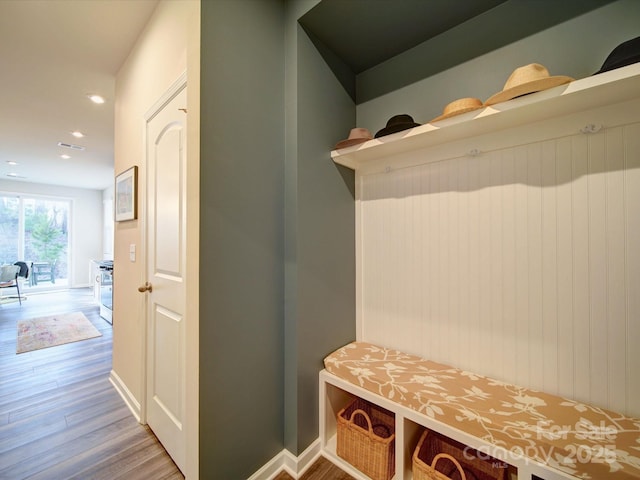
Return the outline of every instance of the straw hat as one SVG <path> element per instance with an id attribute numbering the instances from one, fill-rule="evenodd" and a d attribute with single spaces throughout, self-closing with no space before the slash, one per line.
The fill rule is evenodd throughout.
<path id="1" fill-rule="evenodd" d="M 373 139 L 371 133 L 365 128 L 354 128 L 350 130 L 348 138 L 339 142 L 335 145 L 335 149 L 339 149 L 358 144 L 363 143 L 369 140 Z"/>
<path id="2" fill-rule="evenodd" d="M 542 65 L 535 63 L 527 65 L 517 68 L 509 77 L 502 91 L 495 94 L 486 101 L 484 105 L 491 105 L 503 102 L 519 96 L 544 90 L 568 83 L 575 79 L 567 76 L 551 76 L 546 68 Z"/>
<path id="3" fill-rule="evenodd" d="M 431 120 L 430 123 L 435 122 L 471 111 L 477 110 L 483 108 L 483 104 L 482 101 L 476 98 L 468 97 L 456 100 L 446 105 L 443 111 L 443 114 Z"/>
<path id="4" fill-rule="evenodd" d="M 391 117 L 387 122 L 386 127 L 380 130 L 375 134 L 375 138 L 377 138 L 409 129 L 415 127 L 420 126 L 420 124 L 415 122 L 411 116 L 407 114 L 401 114 Z"/>

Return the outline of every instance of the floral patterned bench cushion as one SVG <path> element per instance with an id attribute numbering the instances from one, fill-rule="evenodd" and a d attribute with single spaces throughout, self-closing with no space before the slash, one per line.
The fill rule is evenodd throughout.
<path id="1" fill-rule="evenodd" d="M 362 342 L 353 342 L 337 350 L 325 358 L 324 363 L 327 371 L 352 383 L 497 446 L 554 467 L 577 478 L 586 479 L 640 479 L 640 420 L 568 399 L 512 385 L 398 351 Z"/>

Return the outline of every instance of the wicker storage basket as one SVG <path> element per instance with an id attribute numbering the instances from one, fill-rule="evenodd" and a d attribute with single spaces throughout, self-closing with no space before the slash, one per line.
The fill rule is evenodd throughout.
<path id="1" fill-rule="evenodd" d="M 342 458 L 374 480 L 389 480 L 393 477 L 395 470 L 395 419 L 393 413 L 357 397 L 353 402 L 339 412 L 337 416 L 337 455 Z"/>
<path id="2" fill-rule="evenodd" d="M 414 452 L 413 459 L 413 480 L 506 480 L 509 467 L 501 461 L 483 454 L 478 455 L 477 451 L 435 432 L 425 430 Z"/>

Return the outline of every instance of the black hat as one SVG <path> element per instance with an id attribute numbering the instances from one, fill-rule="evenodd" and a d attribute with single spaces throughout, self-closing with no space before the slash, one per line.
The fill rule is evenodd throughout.
<path id="1" fill-rule="evenodd" d="M 380 130 L 375 134 L 375 138 L 377 138 L 401 131 L 416 127 L 421 125 L 415 122 L 411 116 L 406 114 L 400 114 L 392 117 L 387 121 L 386 127 Z"/>
<path id="2" fill-rule="evenodd" d="M 640 61 L 640 37 L 636 37 L 636 38 L 626 41 L 617 46 L 609 55 L 606 59 L 601 69 L 597 72 L 594 75 L 632 64 Z"/>

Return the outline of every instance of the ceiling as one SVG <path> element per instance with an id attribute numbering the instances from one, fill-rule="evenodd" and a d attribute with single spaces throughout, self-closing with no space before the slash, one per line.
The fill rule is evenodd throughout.
<path id="1" fill-rule="evenodd" d="M 471 0 L 457 1 L 452 9 L 452 0 L 396 0 L 392 2 L 376 0 L 324 0 L 302 17 L 301 23 L 309 30 L 315 33 L 323 43 L 351 67 L 353 73 L 357 74 L 401 53 L 502 3 L 507 0 Z"/>
<path id="2" fill-rule="evenodd" d="M 105 189 L 113 184 L 113 138 L 115 77 L 159 0 L 0 0 L 0 179 L 95 189 Z M 364 75 L 391 58 L 397 59 L 421 46 L 419 62 L 407 55 L 411 68 L 398 68 L 390 81 L 374 81 L 374 91 L 357 91 L 358 103 L 431 75 L 486 52 L 612 1 L 606 0 L 458 0 L 452 9 L 453 0 L 322 0 L 301 18 L 300 22 L 350 94 L 356 99 L 355 75 Z M 439 51 L 436 59 L 428 48 L 429 40 L 454 31 L 457 39 L 447 53 Z M 91 93 L 101 94 L 107 99 L 104 105 L 91 104 L 86 95 Z M 84 151 L 58 146 L 58 142 L 82 146 Z M 77 140 L 69 133 L 76 129 L 87 135 Z"/>
<path id="3" fill-rule="evenodd" d="M 95 189 L 103 189 L 113 184 L 113 138 L 115 77 L 159 0 L 0 0 L 0 179 Z M 94 93 L 102 95 L 107 101 L 102 105 L 93 104 L 86 96 Z M 82 146 L 84 151 L 57 146 L 58 142 Z M 76 129 L 86 134 L 85 138 L 75 138 L 69 133 Z M 69 159 L 60 158 L 61 154 L 69 154 Z"/>
<path id="4" fill-rule="evenodd" d="M 358 104 L 426 78 L 604 5 L 615 0 L 322 0 L 300 19 L 300 23 L 345 89 Z"/>

